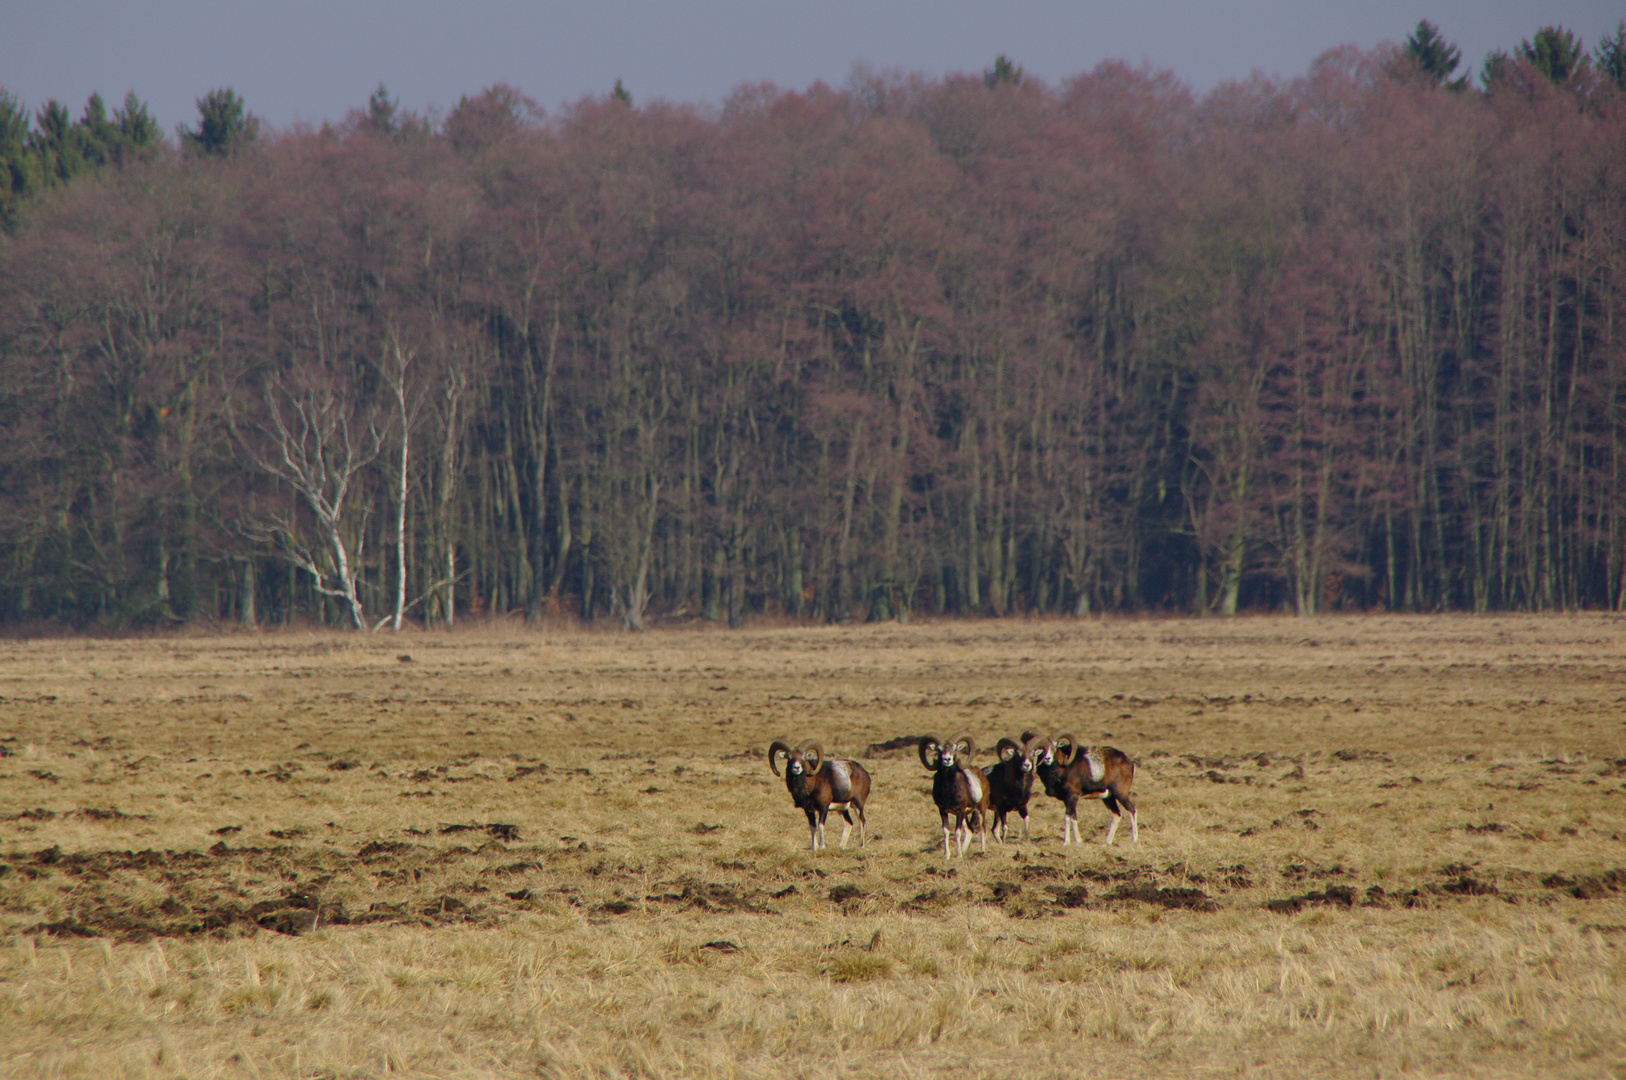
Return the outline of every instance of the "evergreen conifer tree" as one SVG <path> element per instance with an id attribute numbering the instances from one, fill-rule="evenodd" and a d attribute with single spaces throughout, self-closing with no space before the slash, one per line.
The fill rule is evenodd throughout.
<path id="1" fill-rule="evenodd" d="M 991 90 L 1002 84 L 1017 86 L 1021 84 L 1024 72 L 1021 66 L 1012 62 L 1004 53 L 997 55 L 993 65 L 983 72 L 985 86 Z"/>
<path id="2" fill-rule="evenodd" d="M 243 146 L 257 139 L 259 131 L 259 120 L 247 111 L 242 98 L 228 87 L 212 91 L 196 103 L 201 117 L 197 131 L 181 129 L 180 134 L 184 146 L 199 153 L 215 156 L 229 156 Z"/>
<path id="3" fill-rule="evenodd" d="M 1601 40 L 1597 46 L 1595 62 L 1599 72 L 1619 90 L 1626 90 L 1626 21 L 1621 21 L 1614 33 Z"/>
<path id="4" fill-rule="evenodd" d="M 1556 26 L 1546 26 L 1537 31 L 1534 37 L 1521 43 L 1520 54 L 1553 83 L 1563 83 L 1587 64 L 1587 59 L 1582 43 L 1572 32 Z"/>
<path id="5" fill-rule="evenodd" d="M 1436 84 L 1447 83 L 1460 63 L 1460 50 L 1440 34 L 1438 27 L 1426 20 L 1420 20 L 1412 35 L 1406 40 L 1402 52 L 1414 62 L 1419 70 Z M 1457 89 L 1465 85 L 1466 76 L 1449 84 Z"/>

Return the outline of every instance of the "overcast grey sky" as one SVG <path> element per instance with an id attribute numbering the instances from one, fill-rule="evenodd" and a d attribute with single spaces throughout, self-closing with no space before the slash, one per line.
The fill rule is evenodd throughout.
<path id="1" fill-rule="evenodd" d="M 1561 24 L 1583 37 L 1588 49 L 1626 17 L 1626 0 L 1249 0 L 1003 0 L 822 0 L 818 3 L 620 0 L 576 4 L 490 0 L 432 3 L 421 0 L 285 0 L 253 3 L 230 0 L 0 0 L 0 86 L 34 108 L 55 97 L 77 114 L 93 90 L 114 104 L 133 88 L 167 131 L 196 119 L 195 99 L 217 87 L 235 88 L 255 114 L 275 127 L 340 119 L 383 82 L 406 109 L 444 111 L 495 82 L 509 82 L 550 111 L 585 94 L 605 94 L 619 77 L 639 104 L 655 99 L 716 103 L 742 82 L 766 81 L 800 90 L 819 80 L 842 85 L 856 63 L 934 74 L 982 71 L 1001 52 L 1052 83 L 1114 58 L 1171 69 L 1199 92 L 1256 70 L 1289 76 L 1303 73 L 1314 56 L 1336 45 L 1401 41 L 1422 17 L 1438 24 L 1475 71 L 1489 49 L 1510 49 L 1544 24 Z"/>

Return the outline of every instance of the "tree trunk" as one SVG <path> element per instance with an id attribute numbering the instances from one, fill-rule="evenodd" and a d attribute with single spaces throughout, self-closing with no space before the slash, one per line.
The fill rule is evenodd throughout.
<path id="1" fill-rule="evenodd" d="M 650 476 L 647 481 L 648 493 L 645 520 L 641 531 L 638 564 L 634 583 L 628 591 L 626 609 L 624 618 L 627 629 L 640 632 L 645 629 L 644 614 L 649 600 L 648 579 L 655 526 L 658 514 L 659 499 L 662 482 L 658 477 Z"/>
<path id="2" fill-rule="evenodd" d="M 407 570 L 406 553 L 406 515 L 407 507 L 410 428 L 405 386 L 407 362 L 397 342 L 394 347 L 396 366 L 392 387 L 396 400 L 400 439 L 395 490 L 395 503 L 394 544 L 396 556 L 396 571 L 394 607 L 391 618 L 392 631 L 399 632 L 402 628 L 406 599 Z"/>
<path id="3" fill-rule="evenodd" d="M 239 624 L 242 629 L 252 629 L 257 627 L 255 595 L 256 584 L 253 559 L 249 557 L 242 560 L 238 606 Z"/>

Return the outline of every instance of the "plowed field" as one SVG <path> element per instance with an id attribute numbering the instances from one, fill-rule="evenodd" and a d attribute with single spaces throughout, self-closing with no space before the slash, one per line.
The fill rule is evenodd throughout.
<path id="1" fill-rule="evenodd" d="M 954 623 L 745 631 L 674 629 L 631 635 L 490 627 L 448 635 L 265 635 L 0 643 L 0 928 L 0 1075 L 258 1077 L 1063 1075 L 1626 1075 L 1626 620 L 1587 616 Z M 982 747 L 1027 728 L 1115 746 L 1136 759 L 1141 842 L 1101 845 L 1108 815 L 1092 800 L 1080 809 L 1087 844 L 1061 845 L 1061 804 L 1036 793 L 1031 838 L 945 862 L 927 775 L 904 737 L 970 731 Z M 805 823 L 764 756 L 773 738 L 815 739 L 873 773 L 869 846 L 809 853 Z"/>

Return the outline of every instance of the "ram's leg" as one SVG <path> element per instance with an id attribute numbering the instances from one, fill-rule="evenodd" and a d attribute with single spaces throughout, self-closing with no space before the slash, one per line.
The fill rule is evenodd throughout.
<path id="1" fill-rule="evenodd" d="M 848 810 L 844 809 L 840 811 L 844 820 L 839 846 L 844 849 L 848 840 L 853 824 L 851 816 Z"/>
<path id="2" fill-rule="evenodd" d="M 1121 821 L 1121 815 L 1117 801 L 1112 792 L 1108 790 L 1101 793 L 1101 798 L 1104 806 L 1112 816 L 1105 836 L 1104 843 L 1109 846 L 1113 843 L 1116 831 Z"/>
<path id="3" fill-rule="evenodd" d="M 1133 843 L 1138 843 L 1138 827 L 1137 810 L 1132 800 L 1126 796 L 1119 795 L 1118 800 L 1128 813 L 1131 827 L 1131 838 Z"/>

